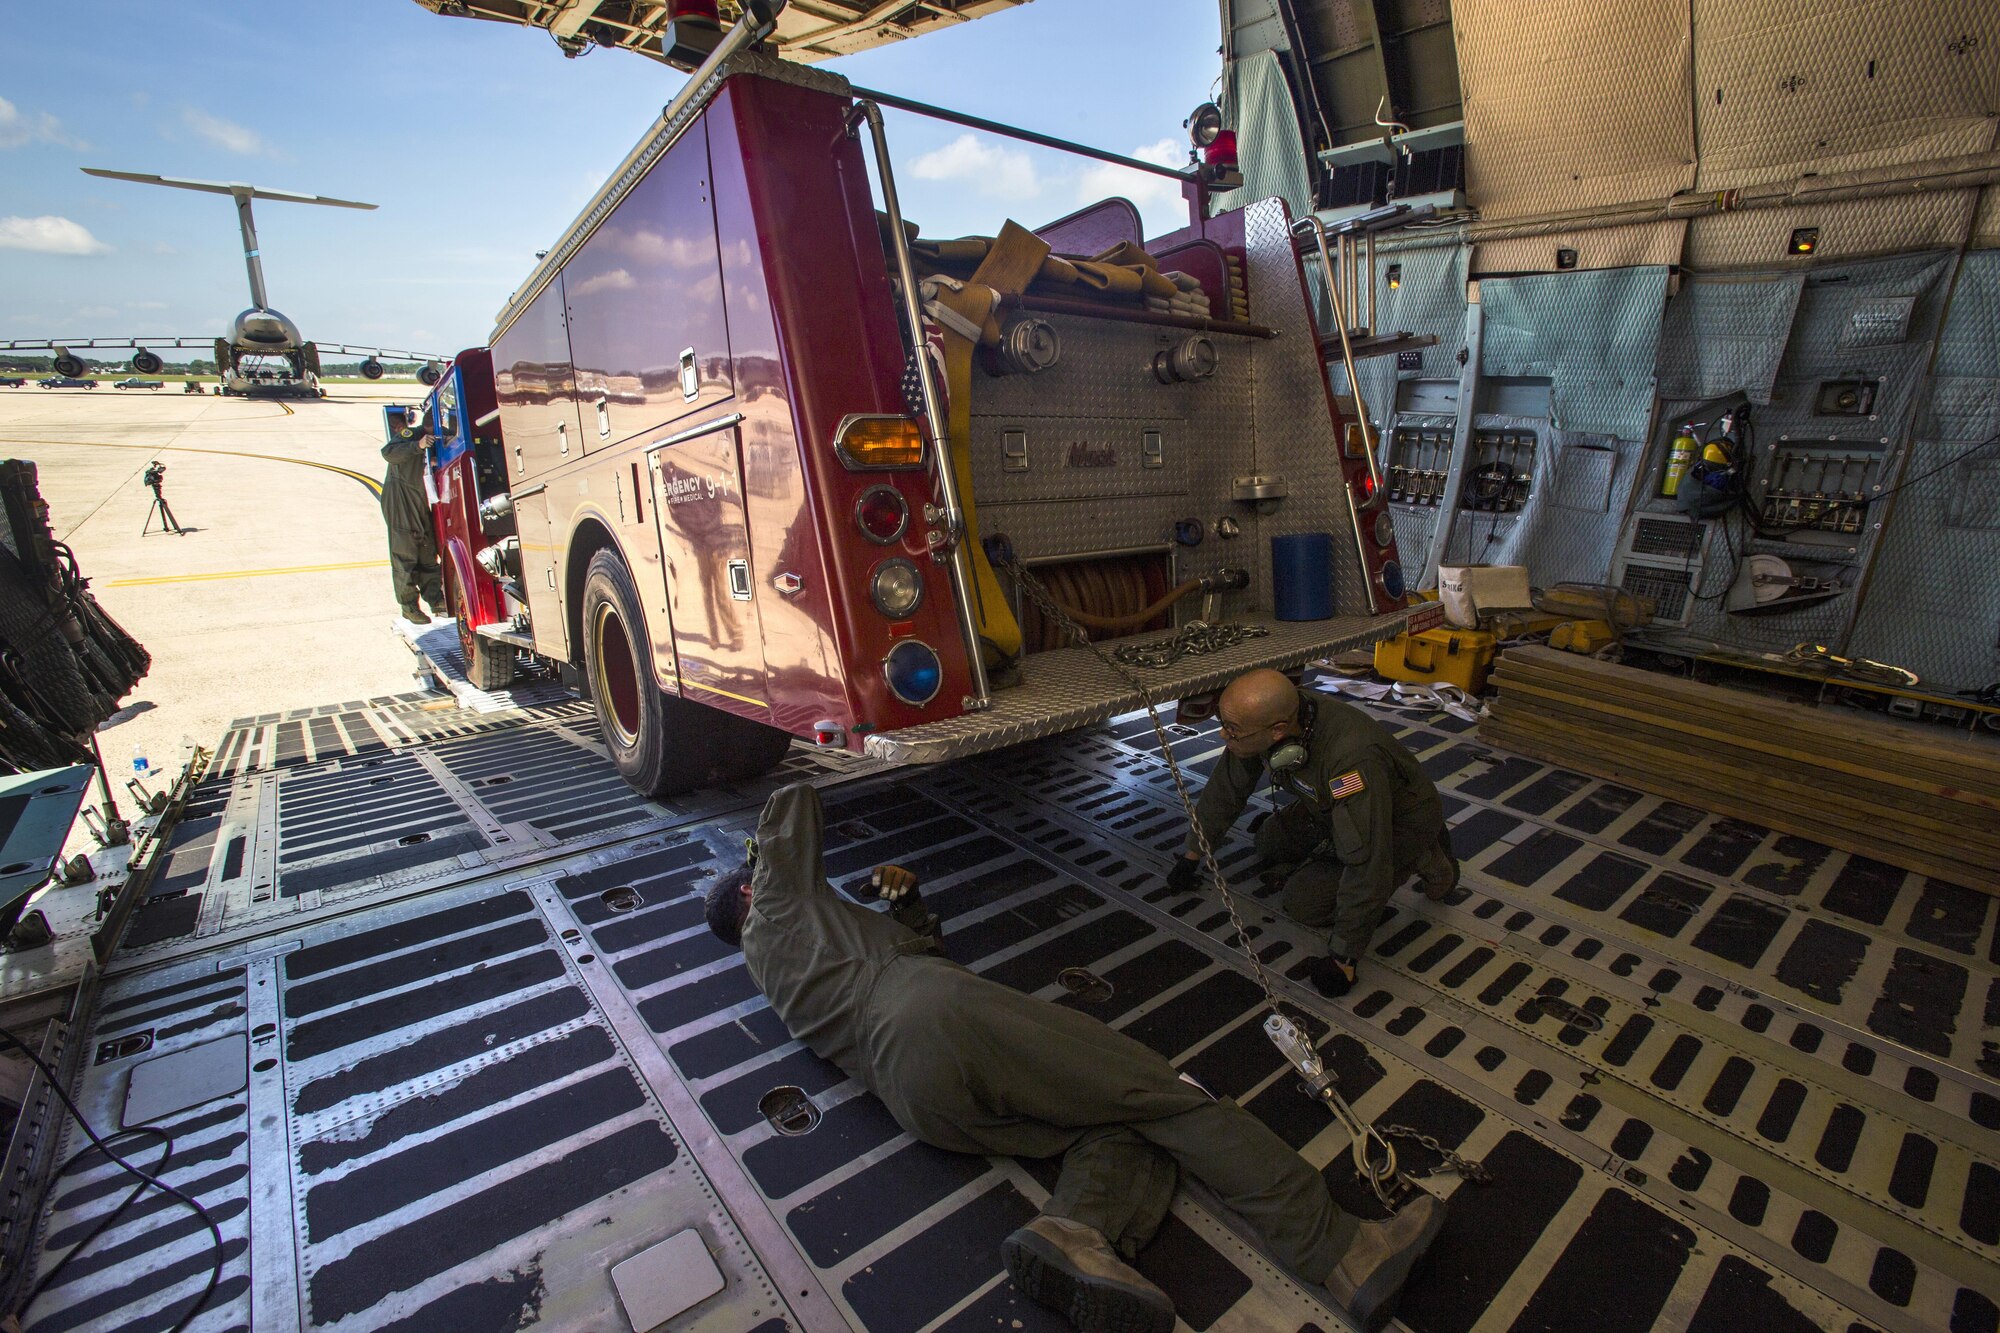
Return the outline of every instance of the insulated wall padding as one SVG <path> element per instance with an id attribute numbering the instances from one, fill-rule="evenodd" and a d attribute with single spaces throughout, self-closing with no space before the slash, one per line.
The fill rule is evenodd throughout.
<path id="1" fill-rule="evenodd" d="M 1689 23 L 1687 5 L 1642 0 L 1607 5 L 1600 0 L 1455 0 L 1452 12 L 1464 105 L 1468 196 L 1486 221 L 1672 195 L 1693 185 L 1695 170 Z"/>
<path id="2" fill-rule="evenodd" d="M 1696 269 L 1784 266 L 1814 267 L 1830 260 L 1959 246 L 1972 223 L 1978 190 L 1969 189 L 1815 205 L 1745 210 L 1689 220 L 1685 263 Z M 1788 250 L 1794 230 L 1811 227 L 1819 232 L 1812 257 L 1793 257 Z"/>
<path id="3" fill-rule="evenodd" d="M 1457 359 L 1465 338 L 1467 249 L 1455 243 L 1378 253 L 1375 267 L 1377 328 L 1383 332 L 1437 336 L 1438 343 L 1419 352 L 1419 368 L 1399 371 L 1397 356 L 1370 357 L 1357 366 L 1371 420 L 1385 427 L 1395 407 L 1395 384 L 1402 379 L 1459 379 L 1462 370 Z M 1344 392 L 1345 368 L 1336 364 L 1332 371 L 1332 382 Z M 1391 265 L 1397 268 L 1399 285 L 1392 289 L 1387 282 Z M 1317 271 L 1316 264 L 1309 264 L 1309 274 Z"/>
<path id="4" fill-rule="evenodd" d="M 1972 224 L 1969 244 L 1973 248 L 1991 248 L 2000 247 L 2000 186 L 1987 186 L 1979 191 Z"/>
<path id="5" fill-rule="evenodd" d="M 1921 254 L 1816 268 L 1806 276 L 1769 403 L 1753 411 L 1757 456 L 1751 495 L 1760 495 L 1778 451 L 1824 452 L 1870 460 L 1869 488 L 1900 467 L 1943 307 L 1952 255 Z M 1711 567 L 1701 590 L 1714 598 L 1697 602 L 1687 632 L 1747 651 L 1783 651 L 1802 641 L 1845 645 L 1857 613 L 1857 593 L 1875 564 L 1882 514 L 1871 508 L 1859 532 L 1756 535 L 1741 515 L 1728 520 L 1726 542 L 1711 544 Z M 1796 575 L 1836 576 L 1851 589 L 1828 600 L 1770 614 L 1731 614 L 1721 602 L 1735 565 L 1734 555 L 1767 554 L 1788 561 Z M 1819 386 L 1828 380 L 1874 380 L 1875 399 L 1868 417 L 1825 415 L 1815 411 Z M 1911 298 L 1909 323 L 1900 342 L 1864 345 L 1856 333 L 1873 331 L 1868 319 L 1887 298 Z M 1665 456 L 1664 432 L 1658 432 L 1644 478 L 1645 509 L 1671 509 L 1674 502 L 1651 495 Z M 1661 422 L 1692 407 L 1669 404 Z"/>
<path id="6" fill-rule="evenodd" d="M 1721 275 L 1684 273 L 1679 291 L 1667 304 L 1658 351 L 1658 391 L 1663 398 L 1706 399 L 1741 390 L 1757 405 L 1769 402 L 1804 281 L 1803 274 Z"/>
<path id="7" fill-rule="evenodd" d="M 2000 251 L 1980 251 L 1964 257 L 1939 343 L 1929 400 L 1920 411 L 1900 483 L 1906 487 L 1888 503 L 1879 550 L 1849 644 L 1850 652 L 1904 666 L 1922 675 L 1925 686 L 1943 692 L 1982 687 L 2000 677 L 2000 527 L 2000 445 L 1951 462 L 2000 430 Z"/>
<path id="8" fill-rule="evenodd" d="M 1560 271 L 1559 250 L 1575 251 L 1577 260 L 1568 268 L 1587 270 L 1655 265 L 1678 265 L 1681 261 L 1687 225 L 1683 219 L 1670 221 L 1477 243 L 1472 267 L 1475 275 Z"/>
<path id="9" fill-rule="evenodd" d="M 1438 564 L 1524 564 L 1537 587 L 1565 581 L 1603 583 L 1607 577 L 1623 519 L 1622 501 L 1643 450 L 1643 442 L 1550 428 L 1544 420 L 1483 412 L 1473 417 L 1473 432 L 1535 430 L 1540 440 L 1533 454 L 1529 498 L 1523 510 L 1513 513 L 1460 509 L 1455 512 Z"/>
<path id="10" fill-rule="evenodd" d="M 1288 85 L 1276 54 L 1266 51 L 1237 60 L 1225 69 L 1225 88 L 1220 106 L 1226 123 L 1236 130 L 1244 188 L 1215 196 L 1211 210 L 1218 212 L 1271 196 L 1284 199 L 1294 217 L 1303 217 L 1314 204 L 1312 181 Z"/>
<path id="11" fill-rule="evenodd" d="M 1554 424 L 1558 429 L 1602 433 L 1637 442 L 1645 437 L 1653 403 L 1654 368 L 1668 273 L 1666 267 L 1649 267 L 1486 280 L 1481 283 L 1484 328 L 1480 370 L 1483 376 L 1535 376 L 1551 378 Z"/>
<path id="12" fill-rule="evenodd" d="M 1993 146 L 1993 113 L 2000 108 L 2000 5 L 1983 0 L 1693 0 L 1695 119 L 1701 158 L 1697 185 L 1702 191 L 1983 151 Z"/>

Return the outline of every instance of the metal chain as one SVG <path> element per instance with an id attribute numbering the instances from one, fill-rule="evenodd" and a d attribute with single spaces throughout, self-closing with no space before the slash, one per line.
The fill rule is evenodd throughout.
<path id="1" fill-rule="evenodd" d="M 1384 1132 L 1361 1120 L 1336 1089 L 1334 1079 L 1294 1018 L 1286 1013 L 1259 956 L 1251 943 L 1238 906 L 1194 809 L 1194 803 L 1150 688 L 1128 666 L 1161 667 L 1191 652 L 1212 652 L 1271 632 L 1264 626 L 1216 626 L 1194 621 L 1171 640 L 1128 646 L 1107 654 L 1029 572 L 1004 551 L 991 563 L 1008 574 L 1038 609 L 1132 688 L 1143 703 L 1202 861 L 1227 910 L 1236 943 L 1250 965 L 1270 1013 L 1265 1030 L 1306 1079 L 1305 1092 L 1321 1101 L 1349 1134 L 1355 1167 L 1385 1207 L 1394 1211 L 1388 1185 L 1396 1179 L 1411 1180 L 1401 1171 L 1391 1134 L 1412 1139 L 1444 1155 L 1447 1165 L 1469 1180 L 1491 1180 L 1485 1168 L 1443 1148 L 1436 1140 L 1401 1125 Z M 1191 646 L 1159 659 L 1157 650 L 1179 644 L 1185 636 Z"/>
<path id="2" fill-rule="evenodd" d="M 1031 573 L 1010 558 L 998 563 L 1040 610 L 1133 689 L 1144 704 L 1201 857 L 1226 906 L 1237 942 L 1249 961 L 1270 1012 L 1282 1015 L 1279 998 L 1250 940 L 1236 904 L 1207 837 L 1194 813 L 1194 803 L 1160 716 L 1158 704 L 1148 686 L 1124 664 L 1089 639 L 1087 631 L 1070 616 Z M 1268 634 L 1267 627 L 1251 627 Z"/>
<path id="3" fill-rule="evenodd" d="M 1143 644 L 1122 645 L 1112 651 L 1111 657 L 1121 664 L 1152 669 L 1163 669 L 1182 658 L 1221 651 L 1269 634 L 1269 627 L 1260 625 L 1216 625 L 1198 620 L 1189 623 L 1170 638 Z"/>
<path id="4" fill-rule="evenodd" d="M 1450 1171 L 1467 1180 L 1482 1184 L 1491 1184 L 1494 1179 L 1492 1172 L 1482 1163 L 1463 1157 L 1434 1138 L 1411 1127 L 1399 1124 L 1382 1127 L 1379 1131 L 1384 1137 L 1404 1139 L 1437 1153 L 1442 1159 L 1436 1167 L 1419 1173 L 1426 1176 L 1441 1171 Z"/>

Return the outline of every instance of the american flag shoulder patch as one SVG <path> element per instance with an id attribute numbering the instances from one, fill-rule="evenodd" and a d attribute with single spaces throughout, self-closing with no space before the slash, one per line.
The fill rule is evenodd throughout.
<path id="1" fill-rule="evenodd" d="M 1341 774 L 1330 781 L 1329 788 L 1329 798 L 1337 800 L 1347 798 L 1365 791 L 1365 783 L 1358 769 Z"/>

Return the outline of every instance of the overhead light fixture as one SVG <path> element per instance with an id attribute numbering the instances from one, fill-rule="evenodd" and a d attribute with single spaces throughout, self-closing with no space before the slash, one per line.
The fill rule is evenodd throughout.
<path id="1" fill-rule="evenodd" d="M 1394 263 L 1387 266 L 1386 273 L 1386 281 L 1388 288 L 1392 290 L 1399 289 L 1402 281 L 1402 269 L 1400 263 Z"/>
<path id="2" fill-rule="evenodd" d="M 1219 108 L 1214 102 L 1205 102 L 1196 108 L 1183 125 L 1188 129 L 1192 144 L 1198 149 L 1204 149 L 1214 143 L 1223 130 L 1223 117 Z"/>
<path id="3" fill-rule="evenodd" d="M 1788 253 L 1793 256 L 1809 256 L 1816 253 L 1819 241 L 1819 229 L 1815 227 L 1805 227 L 1792 230 L 1788 244 Z"/>
<path id="4" fill-rule="evenodd" d="M 1579 260 L 1578 251 L 1573 248 L 1565 247 L 1559 247 L 1556 253 L 1556 266 L 1558 270 L 1573 270 L 1578 266 Z"/>

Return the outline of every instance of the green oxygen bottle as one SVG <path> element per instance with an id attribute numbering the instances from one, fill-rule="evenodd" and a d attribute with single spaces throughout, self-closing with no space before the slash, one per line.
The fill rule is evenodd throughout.
<path id="1" fill-rule="evenodd" d="M 1698 446 L 1693 434 L 1693 427 L 1691 423 L 1682 426 L 1671 443 L 1658 494 L 1664 497 L 1674 497 L 1688 468 L 1696 457 Z"/>

